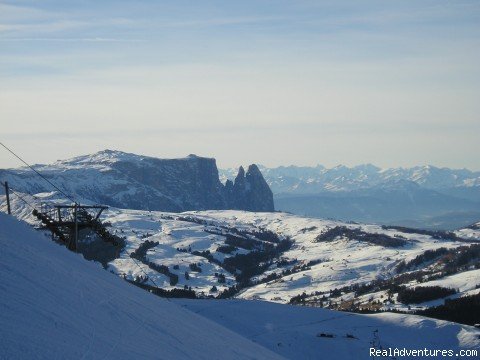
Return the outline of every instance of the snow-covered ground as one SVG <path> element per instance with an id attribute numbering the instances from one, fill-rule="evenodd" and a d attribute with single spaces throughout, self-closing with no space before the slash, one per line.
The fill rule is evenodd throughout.
<path id="1" fill-rule="evenodd" d="M 228 328 L 265 347 L 273 350 L 287 358 L 300 359 L 370 359 L 369 348 L 374 344 L 377 348 L 438 349 L 476 349 L 480 346 L 479 331 L 474 328 L 418 316 L 387 313 L 375 315 L 363 315 L 315 308 L 273 304 L 269 302 L 238 300 L 222 301 L 210 300 L 174 300 L 179 304 Z"/>
<path id="2" fill-rule="evenodd" d="M 209 250 L 215 252 L 216 248 L 223 244 L 222 237 L 214 234 L 206 233 L 203 225 L 182 221 L 167 220 L 163 219 L 164 213 L 137 211 L 131 211 L 111 209 L 103 216 L 112 226 L 113 232 L 117 235 L 126 237 L 127 246 L 119 258 L 109 263 L 109 269 L 118 274 L 124 275 L 131 280 L 138 276 L 148 275 L 150 285 L 160 286 L 165 289 L 188 286 L 197 292 L 208 294 L 213 285 L 216 285 L 219 291 L 235 283 L 234 277 L 219 266 L 209 262 L 206 258 L 186 252 L 178 251 L 178 249 L 187 249 L 204 251 Z M 157 264 L 168 266 L 170 271 L 179 276 L 179 281 L 177 285 L 171 287 L 168 277 L 131 258 L 130 254 L 138 248 L 145 240 L 159 242 L 159 244 L 147 252 L 148 260 Z M 226 284 L 219 284 L 215 273 L 226 275 Z M 201 273 L 191 271 L 190 264 L 197 264 L 201 269 Z M 185 276 L 185 272 L 188 272 L 189 280 Z"/>
<path id="3" fill-rule="evenodd" d="M 424 286 L 439 286 L 457 289 L 461 292 L 474 291 L 480 284 L 480 269 L 476 269 L 449 276 L 436 280 L 429 281 L 421 284 Z M 476 290 L 480 291 L 480 289 Z"/>
<path id="4" fill-rule="evenodd" d="M 80 255 L 74 254 L 11 217 L 0 212 L 0 359 L 231 359 L 274 359 L 280 356 L 211 321 L 134 286 L 103 270 L 99 264 L 85 261 Z"/>
<path id="5" fill-rule="evenodd" d="M 342 359 L 369 359 L 369 347 L 405 347 L 409 349 L 450 349 L 457 353 L 459 349 L 480 349 L 480 331 L 472 327 L 410 315 L 383 314 L 379 315 L 361 315 L 314 308 L 299 307 L 256 301 L 234 300 L 183 300 L 167 301 L 142 290 L 103 270 L 100 265 L 90 262 L 58 245 L 40 233 L 4 214 L 0 214 L 0 274 L 2 291 L 0 298 L 0 358 L 4 359 L 129 359 L 133 358 L 152 359 L 234 359 L 238 358 L 259 359 L 279 358 L 306 359 L 331 358 Z M 156 230 L 142 223 L 136 223 L 146 231 Z"/>
<path id="6" fill-rule="evenodd" d="M 457 230 L 455 232 L 458 236 L 469 240 L 480 241 L 480 222 L 474 224 L 469 227 Z"/>

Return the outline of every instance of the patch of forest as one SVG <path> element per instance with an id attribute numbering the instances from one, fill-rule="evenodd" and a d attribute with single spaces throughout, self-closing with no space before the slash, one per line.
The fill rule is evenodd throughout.
<path id="1" fill-rule="evenodd" d="M 158 241 L 145 240 L 134 252 L 130 253 L 130 257 L 138 260 L 149 267 L 151 269 L 159 273 L 161 273 L 169 277 L 171 286 L 175 286 L 178 282 L 179 278 L 177 274 L 173 273 L 169 270 L 168 266 L 157 264 L 148 260 L 146 256 L 147 252 L 151 249 L 160 244 Z"/>
<path id="2" fill-rule="evenodd" d="M 410 234 L 418 234 L 431 236 L 432 238 L 440 240 L 459 241 L 463 241 L 463 239 L 459 238 L 455 233 L 447 231 L 437 230 L 430 230 L 411 228 L 399 226 L 383 225 L 382 228 L 388 230 L 394 230 Z"/>
<path id="3" fill-rule="evenodd" d="M 458 299 L 447 299 L 443 305 L 438 306 L 416 311 L 415 314 L 434 318 L 444 320 L 456 322 L 469 325 L 473 325 L 480 324 L 480 292 L 479 294 L 457 298 Z"/>
<path id="4" fill-rule="evenodd" d="M 337 226 L 328 230 L 320 234 L 315 238 L 315 242 L 330 242 L 335 240 L 338 238 L 346 238 L 349 240 L 355 240 L 369 243 L 375 245 L 386 247 L 401 247 L 407 244 L 406 239 L 398 236 L 394 237 L 385 234 L 379 233 L 369 233 L 364 231 L 359 228 L 349 228 L 345 226 Z"/>

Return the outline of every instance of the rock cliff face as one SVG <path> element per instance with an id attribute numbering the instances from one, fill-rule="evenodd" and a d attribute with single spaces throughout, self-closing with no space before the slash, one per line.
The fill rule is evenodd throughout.
<path id="1" fill-rule="evenodd" d="M 253 211 L 274 211 L 273 194 L 256 165 L 251 165 L 246 173 L 241 167 L 235 183 L 228 181 L 224 186 L 220 181 L 215 159 L 199 157 L 194 155 L 179 159 L 162 159 L 142 156 L 109 150 L 105 150 L 95 154 L 77 157 L 69 160 L 59 161 L 51 165 L 37 165 L 36 169 L 53 181 L 56 185 L 82 202 L 94 202 L 122 208 L 179 212 L 191 210 L 237 209 Z M 9 182 L 12 187 L 19 191 L 32 194 L 51 192 L 50 185 L 27 168 L 0 170 L 0 180 Z"/>
<path id="2" fill-rule="evenodd" d="M 156 197 L 140 203 L 132 203 L 134 196 L 127 203 L 141 209 L 175 211 L 217 209 L 225 209 L 224 188 L 219 180 L 217 167 L 214 159 L 204 158 L 189 154 L 188 158 L 176 159 L 143 158 L 138 161 L 119 161 L 112 164 L 112 168 L 128 179 L 162 194 L 165 199 Z"/>
<path id="3" fill-rule="evenodd" d="M 226 188 L 228 193 L 227 198 L 230 207 L 235 209 L 251 211 L 274 211 L 273 194 L 258 168 L 255 164 L 249 166 L 246 175 L 243 167 L 240 167 L 234 183 L 227 179 Z"/>

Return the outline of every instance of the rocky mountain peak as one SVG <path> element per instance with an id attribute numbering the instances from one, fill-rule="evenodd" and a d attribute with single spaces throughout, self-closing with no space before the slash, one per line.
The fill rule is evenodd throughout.
<path id="1" fill-rule="evenodd" d="M 245 171 L 243 167 L 244 166 L 240 166 L 238 170 L 238 173 L 235 180 L 239 179 L 239 180 L 244 178 L 245 176 Z"/>
<path id="2" fill-rule="evenodd" d="M 257 176 L 259 175 L 263 177 L 261 173 L 261 172 L 256 164 L 251 164 L 248 168 L 247 173 L 247 177 L 250 173 L 250 176 Z"/>
<path id="3" fill-rule="evenodd" d="M 257 165 L 253 164 L 248 167 L 246 174 L 242 166 L 239 167 L 238 173 L 232 186 L 230 180 L 230 184 L 226 183 L 225 188 L 232 188 L 228 195 L 231 206 L 236 209 L 251 211 L 274 211 L 273 194 L 264 178 Z"/>

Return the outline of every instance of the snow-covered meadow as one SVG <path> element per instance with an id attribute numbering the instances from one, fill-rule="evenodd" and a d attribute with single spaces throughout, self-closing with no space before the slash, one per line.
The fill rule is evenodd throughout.
<path id="1" fill-rule="evenodd" d="M 221 263 L 227 255 L 216 250 L 225 242 L 225 236 L 211 233 L 211 229 L 221 230 L 225 234 L 232 230 L 246 232 L 269 231 L 292 240 L 292 246 L 281 255 L 282 262 L 274 261 L 268 269 L 252 279 L 261 283 L 242 290 L 236 297 L 246 299 L 258 299 L 286 303 L 294 296 L 306 292 L 327 292 L 333 289 L 380 279 L 387 279 L 395 275 L 395 268 L 402 261 L 409 261 L 429 250 L 435 250 L 440 248 L 453 249 L 469 243 L 434 238 L 430 235 L 404 232 L 375 225 L 343 223 L 337 221 L 306 218 L 284 213 L 257 213 L 237 211 L 203 211 L 178 214 L 114 209 L 110 209 L 104 215 L 104 221 L 110 222 L 112 231 L 126 237 L 127 246 L 121 257 L 110 264 L 110 270 L 131 278 L 147 273 L 149 278 L 156 284 L 168 289 L 172 288 L 167 277 L 145 266 L 141 269 L 129 256 L 145 239 L 160 243 L 148 251 L 147 256 L 149 260 L 169 267 L 171 271 L 179 275 L 178 287 L 186 286 L 205 295 L 212 294 L 210 290 L 215 285 L 219 291 L 236 283 L 234 275 L 227 272 L 221 266 L 193 253 L 208 251 Z M 316 241 L 317 237 L 328 230 L 340 226 L 360 230 L 369 234 L 383 234 L 395 239 L 399 238 L 405 241 L 405 245 L 398 247 L 387 247 L 341 237 L 329 242 Z M 435 284 L 460 289 L 460 295 L 477 293 L 480 280 L 471 279 L 463 286 L 464 278 L 470 274 L 466 273 L 443 279 L 436 280 Z M 266 282 L 261 280 L 274 273 L 279 274 L 294 267 L 295 271 Z M 200 265 L 201 273 L 190 272 L 189 267 L 191 263 Z M 227 281 L 220 285 L 215 274 L 224 273 Z M 230 256 L 249 251 L 238 247 Z M 186 270 L 190 275 L 190 279 L 184 279 Z"/>

